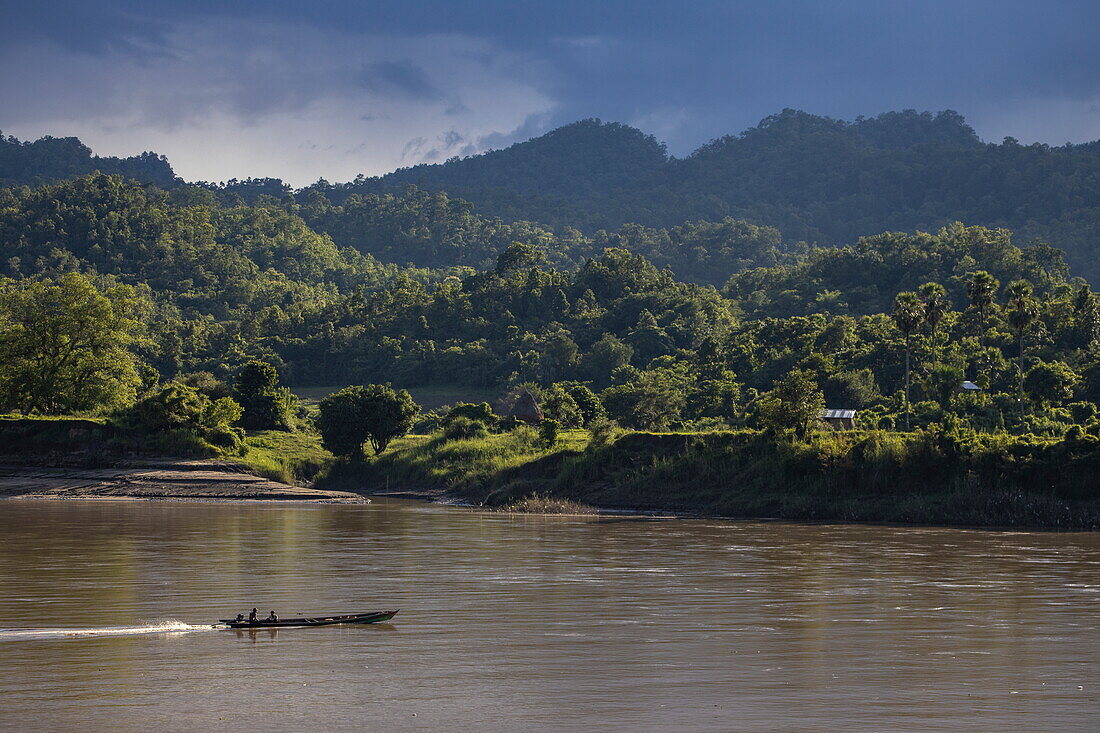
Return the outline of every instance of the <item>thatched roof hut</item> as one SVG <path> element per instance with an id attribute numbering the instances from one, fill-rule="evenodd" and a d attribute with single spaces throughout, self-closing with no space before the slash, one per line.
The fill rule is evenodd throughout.
<path id="1" fill-rule="evenodd" d="M 509 412 L 509 416 L 526 423 L 533 424 L 540 424 L 544 418 L 544 414 L 534 397 L 529 391 L 524 391 L 518 397 L 515 403 Z"/>

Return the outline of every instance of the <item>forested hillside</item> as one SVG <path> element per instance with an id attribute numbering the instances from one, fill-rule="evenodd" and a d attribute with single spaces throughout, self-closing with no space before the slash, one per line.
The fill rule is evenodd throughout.
<path id="1" fill-rule="evenodd" d="M 576 268 L 608 247 L 620 247 L 642 255 L 660 267 L 668 267 L 681 279 L 702 284 L 721 285 L 730 275 L 747 267 L 772 265 L 778 261 L 781 235 L 778 230 L 731 219 L 713 222 L 697 221 L 666 229 L 627 224 L 615 230 L 585 234 L 569 226 L 555 230 L 527 221 L 508 222 L 479 215 L 471 203 L 440 193 L 433 194 L 412 186 L 400 194 L 352 194 L 336 206 L 316 190 L 297 197 L 301 205 L 289 204 L 312 228 L 330 235 L 337 244 L 354 248 L 384 261 L 426 267 L 465 265 L 483 269 L 493 267 L 499 254 L 516 242 L 538 247 L 551 265 Z"/>
<path id="2" fill-rule="evenodd" d="M 558 135 L 570 127 L 507 149 L 464 160 L 401 170 L 388 175 L 335 186 L 320 184 L 312 188 L 337 201 L 353 193 L 396 191 L 410 182 L 431 191 L 445 191 L 473 202 L 485 214 L 592 232 L 633 223 L 654 227 L 671 227 L 693 219 L 716 220 L 730 217 L 779 228 L 786 242 L 806 241 L 834 245 L 886 231 L 934 230 L 953 221 L 1013 229 L 1021 239 L 1042 238 L 1065 250 L 1073 270 L 1095 281 L 1100 278 L 1100 143 L 1062 146 L 1022 145 L 1010 138 L 998 144 L 983 144 L 959 114 L 902 112 L 846 122 L 787 109 L 739 135 L 724 137 L 705 145 L 686 158 L 661 160 L 663 150 L 637 133 L 631 136 L 620 126 L 610 126 L 604 135 Z M 600 160 L 599 175 L 569 161 Z M 607 150 L 612 150 L 618 165 L 606 170 Z M 572 180 L 572 186 L 561 186 L 564 176 Z M 584 129 L 600 128 L 590 121 Z"/>
<path id="3" fill-rule="evenodd" d="M 59 138 L 45 137 L 33 142 L 20 140 L 0 133 L 0 186 L 32 185 L 85 175 L 98 171 L 165 187 L 173 187 L 178 181 L 166 157 L 150 152 L 126 158 L 94 156 L 89 148 L 74 137 Z"/>
<path id="4" fill-rule="evenodd" d="M 882 234 L 845 246 L 775 254 L 771 235 L 733 221 L 660 230 L 625 227 L 622 234 L 560 239 L 537 227 L 480 219 L 466 203 L 415 190 L 403 197 L 365 196 L 346 200 L 375 242 L 396 242 L 449 262 L 433 246 L 477 251 L 473 268 L 399 268 L 315 231 L 308 222 L 315 218 L 340 224 L 349 214 L 329 204 L 262 198 L 254 205 L 224 204 L 206 188 L 182 186 L 166 192 L 100 174 L 43 186 L 0 190 L 0 346 L 6 355 L 0 395 L 8 409 L 28 404 L 20 380 L 39 373 L 55 350 L 25 351 L 50 333 L 52 313 L 65 313 L 64 303 L 115 301 L 128 334 L 123 345 L 143 366 L 131 372 L 155 383 L 202 370 L 227 379 L 255 358 L 275 365 L 282 378 L 295 385 L 393 382 L 402 385 L 448 383 L 501 393 L 524 384 L 545 392 L 549 412 L 570 425 L 581 419 L 569 390 L 584 383 L 619 423 L 636 428 L 745 424 L 768 412 L 768 392 L 780 393 L 789 380 L 823 390 L 829 405 L 864 408 L 892 424 L 904 406 L 906 353 L 911 360 L 915 420 L 926 422 L 962 411 L 978 424 L 992 427 L 1026 419 L 1028 429 L 1062 430 L 1070 412 L 1048 411 L 1063 403 L 1100 400 L 1100 373 L 1096 368 L 1100 317 L 1096 297 L 1082 281 L 1069 281 L 1059 251 L 1044 245 L 1017 246 L 1007 231 L 954 224 L 933 234 Z M 741 242 L 744 261 L 723 289 L 684 282 L 646 258 L 663 256 L 659 243 L 688 242 L 705 254 L 711 241 Z M 957 402 L 954 390 L 965 377 L 979 382 L 995 400 Z M 1043 411 L 1022 413 L 1015 394 L 1022 389 Z"/>
<path id="5" fill-rule="evenodd" d="M 578 262 L 618 240 L 633 240 L 631 247 L 685 279 L 719 285 L 745 264 L 770 265 L 765 249 L 784 250 L 801 241 L 837 247 L 886 231 L 934 231 L 953 222 L 1012 229 L 1021 243 L 1038 237 L 1063 250 L 1072 272 L 1096 282 L 1100 275 L 1100 143 L 1061 146 L 983 143 L 958 113 L 893 112 L 847 122 L 786 109 L 745 132 L 711 141 L 684 159 L 670 158 L 657 139 L 622 124 L 585 120 L 501 150 L 340 184 L 318 183 L 296 192 L 278 179 L 247 179 L 204 185 L 224 204 L 253 204 L 266 196 L 301 206 L 301 217 L 342 246 L 350 246 L 389 262 L 421 266 L 488 265 L 511 240 L 545 243 L 550 262 Z M 165 160 L 152 154 L 127 159 L 95 158 L 78 140 L 46 138 L 30 144 L 7 138 L 0 147 L 0 184 L 44 182 L 100 170 L 166 188 L 180 185 Z M 742 239 L 675 231 L 690 221 L 722 222 L 730 219 L 739 227 L 764 227 L 747 235 L 758 242 L 742 249 Z M 401 222 L 379 225 L 378 209 L 389 209 Z"/>
<path id="6" fill-rule="evenodd" d="M 629 126 L 589 119 L 564 126 L 535 139 L 518 143 L 507 148 L 461 159 L 455 158 L 442 165 L 420 165 L 396 171 L 380 179 L 387 185 L 425 184 L 434 189 L 462 192 L 482 191 L 488 196 L 514 194 L 517 203 L 529 196 L 545 197 L 549 200 L 571 201 L 604 196 L 615 189 L 628 188 L 657 173 L 670 161 L 665 146 L 653 137 Z M 370 183 L 366 180 L 345 186 L 317 187 L 338 201 L 357 188 L 369 189 Z"/>

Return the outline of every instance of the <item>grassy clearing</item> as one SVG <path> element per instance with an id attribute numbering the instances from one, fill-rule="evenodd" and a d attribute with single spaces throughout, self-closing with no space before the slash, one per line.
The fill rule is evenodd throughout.
<path id="1" fill-rule="evenodd" d="M 562 454 L 580 452 L 588 443 L 588 432 L 581 430 L 563 430 L 554 448 L 547 451 L 534 428 L 522 427 L 514 431 L 477 438 L 447 441 L 439 434 L 428 436 L 408 436 L 393 443 L 382 455 L 358 462 L 338 462 L 320 480 L 325 488 L 356 486 L 399 487 L 411 491 L 445 491 L 482 500 L 485 487 L 494 485 L 499 477 L 534 462 Z"/>
<path id="2" fill-rule="evenodd" d="M 246 453 L 240 459 L 232 459 L 253 473 L 285 483 L 296 484 L 312 481 L 326 464 L 332 460 L 332 455 L 321 446 L 320 438 L 317 434 L 301 432 L 292 433 L 280 431 L 262 431 L 248 435 L 245 441 Z"/>

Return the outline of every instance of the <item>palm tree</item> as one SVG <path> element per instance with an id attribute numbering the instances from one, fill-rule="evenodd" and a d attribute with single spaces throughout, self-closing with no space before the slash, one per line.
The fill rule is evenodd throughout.
<path id="1" fill-rule="evenodd" d="M 970 274 L 966 281 L 967 292 L 971 305 L 978 311 L 980 330 L 979 337 L 981 346 L 984 352 L 986 331 L 985 322 L 988 307 L 993 304 L 995 296 L 1000 284 L 998 280 L 986 271 L 977 271 Z"/>
<path id="2" fill-rule="evenodd" d="M 944 317 L 950 306 L 950 302 L 947 297 L 947 292 L 943 286 L 934 282 L 930 282 L 921 286 L 918 293 L 923 309 L 923 320 L 928 326 L 933 349 L 933 367 L 939 363 L 939 345 L 937 337 L 937 329 Z"/>
<path id="3" fill-rule="evenodd" d="M 892 316 L 896 326 L 903 335 L 905 340 L 905 396 L 906 418 L 906 430 L 910 430 L 910 357 L 911 335 L 921 324 L 923 317 L 923 304 L 915 292 L 907 291 L 896 294 Z"/>
<path id="4" fill-rule="evenodd" d="M 1038 312 L 1038 307 L 1033 295 L 1034 289 L 1030 282 L 1023 280 L 1018 280 L 1009 284 L 1006 289 L 1008 312 L 1007 320 L 1016 333 L 1018 342 L 1018 403 L 1023 411 L 1023 378 L 1024 334 L 1029 325 L 1036 319 Z"/>

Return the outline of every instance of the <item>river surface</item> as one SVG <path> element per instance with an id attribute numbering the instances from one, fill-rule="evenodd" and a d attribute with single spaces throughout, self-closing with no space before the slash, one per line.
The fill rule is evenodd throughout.
<path id="1" fill-rule="evenodd" d="M 602 730 L 913 730 L 1100 730 L 1100 535 L 664 519 L 513 516 L 378 498 L 370 505 L 0 500 L 0 729 L 29 731 Z M 253 607 L 289 615 L 401 608 L 393 622 L 375 626 L 239 631 L 201 627 Z"/>

